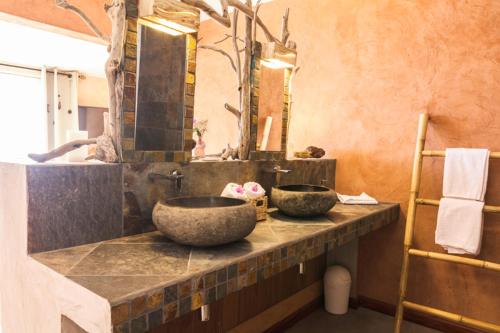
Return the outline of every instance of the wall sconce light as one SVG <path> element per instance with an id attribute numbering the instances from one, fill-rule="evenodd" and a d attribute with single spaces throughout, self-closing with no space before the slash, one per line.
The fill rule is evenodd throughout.
<path id="1" fill-rule="evenodd" d="M 288 48 L 274 42 L 266 43 L 262 44 L 261 64 L 267 67 L 275 69 L 288 68 L 293 68 L 296 64 L 297 54 L 296 50 Z"/>
<path id="2" fill-rule="evenodd" d="M 138 21 L 139 25 L 140 24 L 156 30 L 161 31 L 170 35 L 177 36 L 181 35 L 184 33 L 183 32 L 170 28 L 167 26 L 151 21 L 147 20 L 148 19 L 139 18 Z"/>
<path id="3" fill-rule="evenodd" d="M 199 30 L 200 18 L 200 13 L 198 9 L 180 2 L 167 2 L 156 0 L 141 0 L 138 7 L 139 13 L 138 23 L 163 32 L 176 36 L 184 34 L 194 33 Z"/>

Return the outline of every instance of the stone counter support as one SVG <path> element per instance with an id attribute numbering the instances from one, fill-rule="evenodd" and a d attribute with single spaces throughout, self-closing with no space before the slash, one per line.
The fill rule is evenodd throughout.
<path id="1" fill-rule="evenodd" d="M 111 332 L 110 306 L 108 301 L 28 256 L 27 252 L 28 230 L 27 168 L 23 165 L 0 164 L 0 237 L 1 248 L 0 255 L 1 296 L 0 301 L 2 333 L 48 333 L 61 332 L 61 315 L 67 316 L 88 332 Z"/>

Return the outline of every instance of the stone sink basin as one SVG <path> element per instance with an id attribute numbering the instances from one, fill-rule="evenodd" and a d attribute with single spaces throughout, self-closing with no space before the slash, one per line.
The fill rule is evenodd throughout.
<path id="1" fill-rule="evenodd" d="M 181 197 L 158 202 L 155 206 L 153 212 L 153 221 L 159 231 L 177 243 L 199 247 L 220 245 L 229 243 L 243 239 L 253 231 L 256 225 L 256 211 L 253 205 L 243 200 L 230 198 L 218 197 Z"/>
<path id="2" fill-rule="evenodd" d="M 321 186 L 302 184 L 295 185 L 287 185 L 277 186 L 272 188 L 271 199 L 272 203 L 282 212 L 287 215 L 294 217 L 311 217 L 326 214 L 334 206 L 337 201 L 337 196 L 335 192 L 329 188 Z"/>

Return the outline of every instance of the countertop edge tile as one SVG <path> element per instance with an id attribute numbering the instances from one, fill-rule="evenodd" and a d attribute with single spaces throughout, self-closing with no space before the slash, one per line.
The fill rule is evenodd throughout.
<path id="1" fill-rule="evenodd" d="M 168 303 L 166 298 L 161 305 L 163 312 L 163 322 L 179 316 L 189 303 L 189 311 L 195 310 L 204 304 L 208 304 L 220 298 L 216 295 L 216 289 L 226 295 L 267 278 L 305 260 L 311 259 L 328 251 L 342 242 L 348 242 L 352 237 L 356 238 L 393 222 L 397 222 L 400 214 L 400 204 L 382 203 L 374 206 L 362 206 L 337 204 L 331 212 L 344 219 L 334 222 L 329 218 L 313 220 L 310 224 L 307 221 L 285 217 L 280 221 L 280 215 L 274 215 L 270 221 L 259 222 L 269 225 L 268 230 L 276 234 L 273 226 L 282 229 L 282 233 L 292 232 L 281 240 L 278 235 L 274 243 L 244 241 L 240 243 L 205 249 L 190 248 L 185 271 L 183 270 L 187 248 L 165 239 L 166 249 L 174 249 L 174 256 L 153 250 L 161 247 L 151 246 L 151 256 L 146 263 L 155 262 L 159 260 L 171 260 L 174 269 L 180 270 L 171 275 L 137 274 L 109 275 L 105 269 L 116 270 L 119 274 L 123 268 L 138 274 L 127 265 L 133 265 L 140 261 L 144 251 L 148 250 L 147 244 L 160 244 L 157 239 L 150 243 L 124 242 L 131 237 L 123 237 L 113 240 L 96 244 L 95 249 L 82 257 L 77 250 L 74 258 L 75 264 L 71 269 L 80 265 L 85 266 L 90 270 L 100 260 L 110 267 L 95 267 L 99 274 L 88 276 L 97 280 L 104 279 L 123 278 L 126 283 L 128 277 L 151 277 L 151 281 L 157 281 L 154 277 L 158 277 L 158 282 L 153 282 L 149 285 L 141 285 L 136 288 L 113 297 L 107 297 L 95 289 L 83 286 L 98 295 L 107 299 L 113 308 L 122 306 L 140 297 L 150 297 L 153 291 L 164 290 L 175 290 L 176 297 L 174 301 Z M 81 280 L 86 275 L 68 276 L 69 270 L 58 271 L 56 265 L 50 265 L 51 262 L 58 262 L 58 254 L 67 260 L 73 248 L 41 253 L 32 258 L 71 279 Z M 192 259 L 193 251 L 197 251 L 206 257 L 207 266 L 200 265 L 198 270 L 189 272 L 188 267 Z M 124 253 L 115 251 L 116 259 L 96 250 L 104 244 L 108 247 L 116 245 L 130 245 Z M 134 313 L 135 317 L 157 311 L 159 307 L 151 308 L 146 309 Z M 225 271 L 226 276 L 219 283 L 218 271 Z M 141 245 L 142 252 L 134 252 L 137 247 L 133 245 Z M 144 262 L 138 269 L 145 267 Z M 163 276 L 166 281 L 159 281 Z M 157 304 L 157 300 L 149 303 Z M 92 247 L 94 243 L 86 245 Z M 162 265 L 169 265 L 167 261 Z M 134 319 L 129 316 L 128 321 Z M 114 325 L 125 324 L 121 322 Z"/>

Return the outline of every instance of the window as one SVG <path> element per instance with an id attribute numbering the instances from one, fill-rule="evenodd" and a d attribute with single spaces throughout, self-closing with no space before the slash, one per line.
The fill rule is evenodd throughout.
<path id="1" fill-rule="evenodd" d="M 47 130 L 46 123 L 47 111 L 42 98 L 42 84 L 39 71 L 15 70 L 4 71 L 0 70 L 0 161 L 13 161 L 26 160 L 28 153 L 44 152 L 47 148 Z"/>

